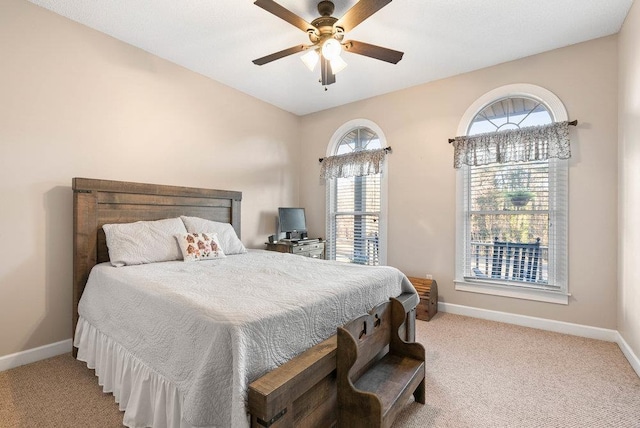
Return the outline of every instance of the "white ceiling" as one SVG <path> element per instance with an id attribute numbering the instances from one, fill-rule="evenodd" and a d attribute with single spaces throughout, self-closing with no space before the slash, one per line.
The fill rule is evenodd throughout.
<path id="1" fill-rule="evenodd" d="M 253 0 L 29 0 L 36 4 L 293 113 L 303 115 L 366 98 L 615 33 L 619 31 L 634 0 L 394 0 L 349 33 L 345 39 L 357 40 L 405 52 L 403 59 L 395 65 L 347 52 L 342 54 L 349 66 L 336 76 L 337 81 L 325 91 L 318 81 L 320 71 L 310 72 L 296 54 L 262 66 L 253 65 L 252 60 L 309 41 L 304 32 L 253 4 Z M 317 0 L 275 0 L 309 22 L 318 16 L 316 8 Z M 357 0 L 334 0 L 336 7 L 333 16 L 340 18 Z"/>

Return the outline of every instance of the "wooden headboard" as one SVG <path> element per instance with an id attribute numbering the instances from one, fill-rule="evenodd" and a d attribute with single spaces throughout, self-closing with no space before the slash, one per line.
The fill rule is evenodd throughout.
<path id="1" fill-rule="evenodd" d="M 126 182 L 81 178 L 73 178 L 72 185 L 74 194 L 73 209 L 73 335 L 78 319 L 77 308 L 91 270 L 97 263 L 108 261 L 109 256 L 104 233 L 102 226 L 108 223 L 128 223 L 143 220 L 156 220 L 177 217 L 181 215 L 195 216 L 221 222 L 231 223 L 240 238 L 242 192 Z"/>

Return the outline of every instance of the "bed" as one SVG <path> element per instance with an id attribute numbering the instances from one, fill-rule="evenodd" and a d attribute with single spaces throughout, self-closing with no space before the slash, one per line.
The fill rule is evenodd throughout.
<path id="1" fill-rule="evenodd" d="M 124 423 L 133 426 L 278 426 L 329 426 L 335 422 L 335 337 L 331 335 L 337 326 L 391 296 L 401 296 L 408 314 L 404 333 L 410 340 L 414 334 L 413 317 L 417 296 L 405 276 L 389 268 L 366 270 L 375 273 L 366 289 L 358 266 L 343 265 L 286 254 L 256 250 L 214 261 L 187 263 L 177 261 L 121 268 L 110 266 L 103 225 L 172 218 L 185 215 L 231 224 L 239 238 L 241 192 L 75 178 L 73 182 L 74 198 L 74 269 L 73 312 L 74 354 L 94 368 L 106 392 L 112 392 L 125 412 Z M 348 288 L 340 285 L 339 277 L 353 279 Z M 278 287 L 285 285 L 287 292 L 278 298 Z"/>

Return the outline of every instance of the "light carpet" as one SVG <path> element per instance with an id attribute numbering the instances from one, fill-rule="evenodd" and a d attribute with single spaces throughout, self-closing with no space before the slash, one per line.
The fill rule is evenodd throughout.
<path id="1" fill-rule="evenodd" d="M 640 428 L 640 379 L 622 353 L 617 344 L 461 316 L 439 313 L 429 322 L 417 322 L 417 338 L 426 348 L 426 366 L 427 403 L 423 405 L 411 402 L 398 418 L 394 427 L 483 428 L 548 428 Z"/>

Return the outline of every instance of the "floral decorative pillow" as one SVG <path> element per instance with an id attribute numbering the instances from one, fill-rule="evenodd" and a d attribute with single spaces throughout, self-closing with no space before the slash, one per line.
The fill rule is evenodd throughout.
<path id="1" fill-rule="evenodd" d="M 181 250 L 185 262 L 222 258 L 226 257 L 224 252 L 218 240 L 217 234 L 209 232 L 204 233 L 191 233 L 175 235 Z"/>
<path id="2" fill-rule="evenodd" d="M 226 255 L 230 255 L 247 253 L 246 249 L 240 240 L 231 224 L 218 222 L 196 217 L 180 216 L 188 232 L 195 232 L 204 230 L 211 231 L 217 234 L 219 242 L 222 244 Z"/>

